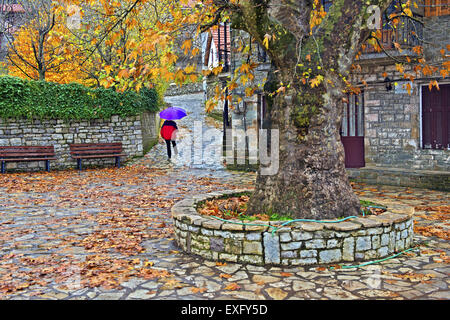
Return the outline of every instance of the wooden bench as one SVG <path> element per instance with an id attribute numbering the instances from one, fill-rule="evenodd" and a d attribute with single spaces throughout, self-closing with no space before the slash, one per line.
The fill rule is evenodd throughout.
<path id="1" fill-rule="evenodd" d="M 77 160 L 77 164 L 78 170 L 82 170 L 82 159 L 107 158 L 115 158 L 115 163 L 116 167 L 120 168 L 120 156 L 127 156 L 122 151 L 122 143 L 89 143 L 87 144 L 69 144 L 71 157 Z"/>
<path id="2" fill-rule="evenodd" d="M 49 173 L 50 169 L 50 160 L 56 160 L 53 146 L 0 146 L 0 151 L 1 173 L 6 173 L 6 162 L 18 162 L 41 161 L 46 161 L 46 169 Z"/>

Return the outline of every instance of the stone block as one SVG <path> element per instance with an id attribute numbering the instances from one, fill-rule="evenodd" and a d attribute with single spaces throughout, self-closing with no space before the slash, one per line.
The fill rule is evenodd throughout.
<path id="1" fill-rule="evenodd" d="M 365 236 L 361 237 L 357 237 L 356 240 L 356 251 L 365 251 L 371 249 L 371 240 L 370 236 Z"/>
<path id="2" fill-rule="evenodd" d="M 284 250 L 293 250 L 300 249 L 302 245 L 302 242 L 290 242 L 288 243 L 282 243 L 281 245 L 281 249 Z"/>
<path id="3" fill-rule="evenodd" d="M 379 235 L 373 235 L 371 241 L 372 239 L 372 249 L 378 249 L 381 245 L 381 240 Z"/>
<path id="4" fill-rule="evenodd" d="M 290 264 L 293 265 L 310 265 L 317 264 L 317 258 L 307 258 L 303 259 L 294 259 L 290 260 Z"/>
<path id="5" fill-rule="evenodd" d="M 264 253 L 265 259 L 265 263 L 269 264 L 272 263 L 280 263 L 280 247 L 279 236 L 275 234 L 273 236 L 271 232 L 265 232 L 263 235 Z"/>
<path id="6" fill-rule="evenodd" d="M 330 249 L 335 248 L 337 248 L 341 242 L 336 239 L 329 239 L 327 242 L 327 243 L 326 247 Z"/>
<path id="7" fill-rule="evenodd" d="M 281 251 L 281 257 L 284 258 L 298 258 L 298 252 L 296 251 Z"/>
<path id="8" fill-rule="evenodd" d="M 340 249 L 333 249 L 329 250 L 324 250 L 319 252 L 319 263 L 329 263 L 338 262 L 340 261 L 342 257 L 342 253 Z"/>
<path id="9" fill-rule="evenodd" d="M 243 253 L 246 254 L 251 254 L 262 255 L 263 253 L 263 248 L 261 242 L 255 241 L 243 241 Z"/>
<path id="10" fill-rule="evenodd" d="M 257 241 L 261 240 L 262 236 L 261 237 L 261 233 L 247 233 L 245 237 L 248 240 L 253 241 Z"/>
<path id="11" fill-rule="evenodd" d="M 305 242 L 305 247 L 308 249 L 315 249 L 326 248 L 326 244 L 325 240 L 321 239 L 314 239 Z"/>
<path id="12" fill-rule="evenodd" d="M 219 257 L 218 255 L 219 260 L 233 262 L 237 262 L 237 260 L 238 256 L 234 254 L 223 253 L 219 253 Z"/>
<path id="13" fill-rule="evenodd" d="M 240 255 L 237 260 L 238 263 L 246 263 L 258 265 L 262 265 L 264 263 L 263 258 L 261 255 Z"/>
<path id="14" fill-rule="evenodd" d="M 317 251 L 315 250 L 301 250 L 300 253 L 300 258 L 312 258 L 317 257 Z"/>
<path id="15" fill-rule="evenodd" d="M 309 240 L 313 238 L 313 233 L 304 231 L 292 231 L 292 236 L 293 240 L 298 241 Z"/>
<path id="16" fill-rule="evenodd" d="M 280 238 L 280 242 L 290 242 L 292 239 L 291 235 L 289 234 L 291 233 L 284 232 L 283 233 L 279 233 Z"/>
<path id="17" fill-rule="evenodd" d="M 242 242 L 238 240 L 229 238 L 224 240 L 225 247 L 224 245 L 225 252 L 232 254 L 236 254 L 237 255 L 242 254 Z"/>
<path id="18" fill-rule="evenodd" d="M 210 249 L 213 251 L 219 252 L 223 252 L 225 248 L 224 244 L 224 240 L 223 238 L 213 237 L 211 238 L 210 239 Z"/>

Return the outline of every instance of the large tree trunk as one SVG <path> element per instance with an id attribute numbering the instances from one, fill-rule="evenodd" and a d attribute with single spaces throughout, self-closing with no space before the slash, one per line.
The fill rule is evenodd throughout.
<path id="1" fill-rule="evenodd" d="M 359 214 L 359 201 L 353 192 L 345 169 L 344 158 L 344 151 L 339 132 L 342 107 L 342 92 L 335 82 L 333 86 L 323 86 L 313 89 L 307 86 L 293 85 L 283 94 L 279 94 L 273 100 L 269 99 L 270 115 L 273 129 L 279 129 L 279 171 L 274 175 L 262 175 L 260 169 L 256 183 L 256 189 L 250 200 L 248 211 L 252 213 L 273 213 L 289 215 L 293 218 L 328 219 Z M 279 82 L 274 77 L 272 73 L 272 81 Z"/>
<path id="2" fill-rule="evenodd" d="M 339 131 L 343 106 L 343 94 L 348 84 L 347 80 L 353 62 L 363 41 L 367 35 L 365 21 L 368 17 L 367 6 L 376 5 L 386 8 L 391 0 L 344 0 L 334 1 L 327 14 L 322 16 L 323 20 L 318 19 L 319 14 L 314 7 L 314 1 L 301 1 L 279 0 L 264 1 L 242 1 L 237 5 L 230 5 L 230 10 L 234 12 L 232 27 L 248 31 L 257 42 L 266 47 L 272 63 L 272 68 L 265 87 L 273 129 L 279 129 L 279 171 L 273 175 L 262 175 L 261 167 L 258 174 L 255 191 L 249 202 L 248 213 L 274 213 L 288 215 L 294 218 L 330 219 L 359 214 L 360 207 L 358 199 L 353 192 L 345 170 L 344 153 Z M 226 1 L 216 0 L 217 5 L 228 5 Z M 271 98 L 274 92 L 279 93 Z"/>

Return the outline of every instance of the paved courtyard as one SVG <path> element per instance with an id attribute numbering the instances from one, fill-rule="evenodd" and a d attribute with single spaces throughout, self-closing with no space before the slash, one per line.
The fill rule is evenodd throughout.
<path id="1" fill-rule="evenodd" d="M 218 263 L 185 254 L 177 247 L 174 238 L 170 209 L 175 202 L 188 196 L 218 190 L 252 188 L 255 177 L 253 173 L 231 172 L 223 169 L 220 158 L 213 154 L 207 164 L 195 164 L 182 153 L 171 162 L 167 161 L 165 144 L 160 143 L 144 157 L 121 169 L 109 168 L 79 172 L 73 170 L 48 173 L 21 173 L 0 175 L 0 299 L 258 299 L 450 299 L 450 263 L 449 222 L 450 204 L 449 193 L 409 188 L 354 184 L 355 192 L 365 197 L 391 199 L 415 207 L 415 242 L 418 250 L 378 263 L 358 268 L 332 270 L 322 267 L 263 267 L 230 263 Z M 173 105 L 188 108 L 191 115 L 180 122 L 180 150 L 187 150 L 194 119 L 204 119 L 202 131 L 221 126 L 202 114 L 202 95 L 168 98 Z"/>

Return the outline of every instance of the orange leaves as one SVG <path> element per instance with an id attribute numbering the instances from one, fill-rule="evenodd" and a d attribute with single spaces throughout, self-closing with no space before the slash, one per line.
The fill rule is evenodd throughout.
<path id="1" fill-rule="evenodd" d="M 226 199 L 217 199 L 209 201 L 206 201 L 203 207 L 199 209 L 199 213 L 206 215 L 213 215 L 222 218 L 229 218 L 236 217 L 240 214 L 244 213 L 246 209 L 246 205 L 249 199 L 249 197 L 245 195 L 238 197 L 233 197 Z"/>
<path id="2" fill-rule="evenodd" d="M 428 237 L 435 236 L 442 239 L 446 240 L 450 240 L 450 231 L 440 226 L 419 226 L 415 225 L 414 228 L 414 232 L 422 235 Z"/>
<path id="3" fill-rule="evenodd" d="M 192 293 L 203 293 L 208 289 L 203 287 L 201 288 L 191 288 Z"/>
<path id="4" fill-rule="evenodd" d="M 228 291 L 235 291 L 240 289 L 241 287 L 236 283 L 231 283 L 227 285 L 224 289 Z"/>
<path id="5" fill-rule="evenodd" d="M 431 273 L 426 274 L 416 273 L 410 271 L 403 274 L 392 274 L 390 273 L 388 274 L 398 278 L 405 280 L 408 280 L 412 282 L 430 283 L 428 281 L 436 277 L 435 276 L 435 275 Z M 382 272 L 385 273 L 387 272 Z"/>
<path id="6" fill-rule="evenodd" d="M 192 47 L 192 40 L 190 39 L 188 39 L 184 41 L 181 47 L 181 49 L 185 50 L 184 51 L 184 54 L 187 55 L 189 51 Z"/>
<path id="7" fill-rule="evenodd" d="M 282 272 L 279 274 L 283 277 L 289 277 L 293 275 L 293 273 L 283 272 Z"/>
<path id="8" fill-rule="evenodd" d="M 313 9 L 311 13 L 309 25 L 310 25 L 311 30 L 315 27 L 321 24 L 322 20 L 324 19 L 327 14 L 324 9 L 324 7 L 320 4 L 319 0 L 314 0 Z M 312 34 L 312 31 L 309 33 Z"/>

